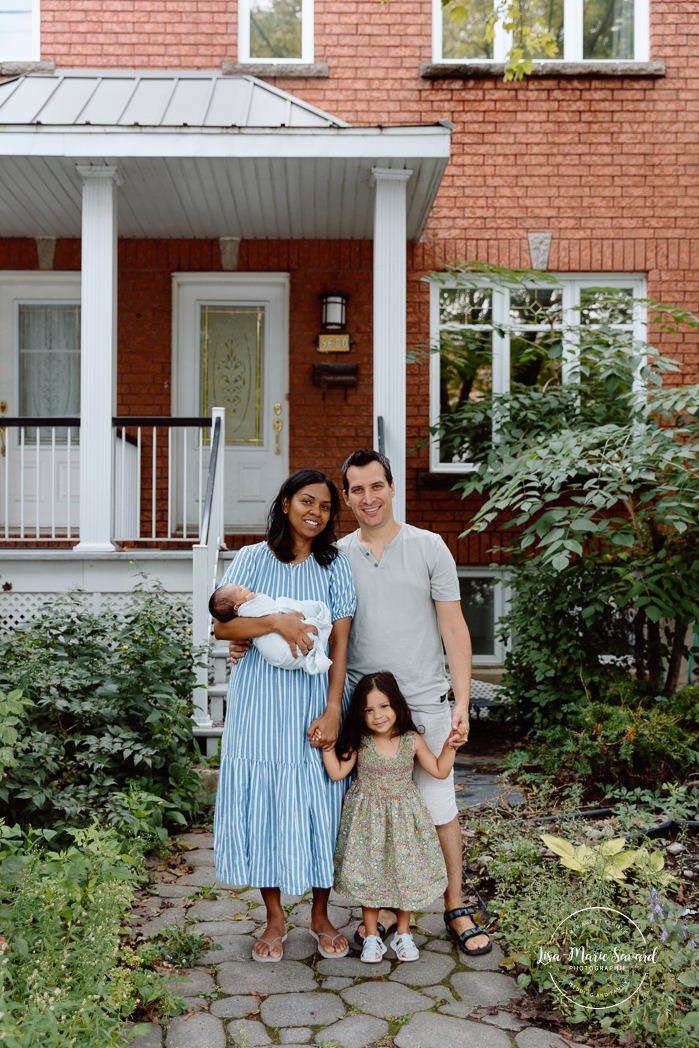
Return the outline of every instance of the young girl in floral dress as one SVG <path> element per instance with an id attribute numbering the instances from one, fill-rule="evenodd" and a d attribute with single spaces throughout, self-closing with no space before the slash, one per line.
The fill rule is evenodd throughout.
<path id="1" fill-rule="evenodd" d="M 391 945 L 399 961 L 417 961 L 419 952 L 410 933 L 410 911 L 430 905 L 446 888 L 446 871 L 439 841 L 430 815 L 411 778 L 415 759 L 433 777 L 445 779 L 453 768 L 458 740 L 451 735 L 437 758 L 418 734 L 405 699 L 392 673 L 379 672 L 363 677 L 356 686 L 335 748 L 323 750 L 323 761 L 330 780 L 343 780 L 357 765 L 357 778 L 346 795 L 335 854 L 335 890 L 360 901 L 366 931 L 360 960 L 377 964 L 387 950 L 378 932 L 378 909 L 394 909 L 398 924 Z"/>

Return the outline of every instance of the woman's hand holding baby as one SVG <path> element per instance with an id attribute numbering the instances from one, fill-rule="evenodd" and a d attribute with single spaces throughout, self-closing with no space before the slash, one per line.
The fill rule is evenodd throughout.
<path id="1" fill-rule="evenodd" d="M 307 654 L 313 648 L 313 635 L 317 633 L 316 627 L 304 621 L 301 612 L 294 611 L 270 616 L 269 617 L 270 624 L 274 619 L 274 631 L 280 634 L 289 645 L 291 652 L 294 657 Z"/>

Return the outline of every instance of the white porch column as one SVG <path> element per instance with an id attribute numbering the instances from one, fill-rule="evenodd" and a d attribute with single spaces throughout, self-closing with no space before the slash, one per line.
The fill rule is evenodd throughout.
<path id="1" fill-rule="evenodd" d="M 378 449 L 377 418 L 382 415 L 384 424 L 385 452 L 391 463 L 396 489 L 394 511 L 397 521 L 405 521 L 406 449 L 406 187 L 412 170 L 373 168 L 375 183 L 373 307 L 374 411 L 374 446 Z"/>
<path id="2" fill-rule="evenodd" d="M 80 541 L 75 549 L 82 552 L 112 551 L 113 490 L 112 420 L 116 404 L 117 189 L 122 181 L 116 166 L 77 166 L 83 180 L 82 205 L 81 342 L 80 400 L 81 406 L 80 455 Z"/>

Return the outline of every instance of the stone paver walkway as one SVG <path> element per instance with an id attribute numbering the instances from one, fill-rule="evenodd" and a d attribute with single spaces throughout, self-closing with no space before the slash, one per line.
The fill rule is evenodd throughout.
<path id="1" fill-rule="evenodd" d="M 262 965 L 251 960 L 252 933 L 260 927 L 265 913 L 257 889 L 232 890 L 215 880 L 211 834 L 187 833 L 178 838 L 187 849 L 186 860 L 192 872 L 179 878 L 165 871 L 154 874 L 153 899 L 131 922 L 135 932 L 148 936 L 166 925 L 183 924 L 187 915 L 198 921 L 192 930 L 205 933 L 222 949 L 205 952 L 195 967 L 173 975 L 173 991 L 189 1000 L 190 1012 L 131 1040 L 132 1048 L 248 1048 L 271 1045 L 359 1048 L 393 1044 L 398 1048 L 570 1048 L 582 1048 L 583 1043 L 524 1023 L 502 1008 L 521 994 L 514 979 L 498 967 L 503 955 L 496 943 L 488 956 L 465 958 L 445 936 L 440 906 L 415 916 L 415 939 L 422 952 L 419 961 L 400 965 L 390 949 L 381 963 L 369 966 L 361 963 L 355 946 L 344 960 L 323 960 L 309 934 L 310 897 L 282 897 L 289 925 L 282 963 Z M 362 912 L 351 900 L 332 895 L 329 917 L 351 939 Z"/>

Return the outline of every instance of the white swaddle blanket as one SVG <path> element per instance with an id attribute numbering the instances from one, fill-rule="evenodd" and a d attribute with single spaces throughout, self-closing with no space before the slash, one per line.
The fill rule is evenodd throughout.
<path id="1" fill-rule="evenodd" d="M 281 635 L 275 632 L 254 638 L 252 642 L 258 649 L 263 657 L 273 666 L 289 670 L 302 669 L 311 674 L 319 674 L 327 672 L 332 663 L 326 654 L 326 648 L 332 625 L 329 607 L 323 601 L 307 600 L 298 600 L 282 597 L 275 600 L 264 594 L 258 594 L 252 599 L 241 604 L 238 609 L 238 616 L 243 617 L 260 617 L 272 614 L 294 611 L 301 612 L 304 621 L 316 627 L 318 633 L 309 635 L 312 639 L 312 647 L 309 653 L 299 656 L 293 656 L 288 643 Z"/>

